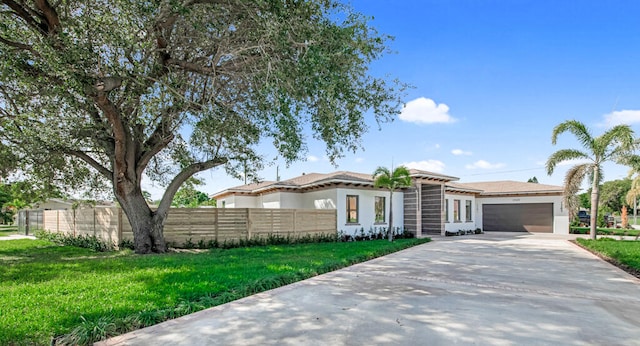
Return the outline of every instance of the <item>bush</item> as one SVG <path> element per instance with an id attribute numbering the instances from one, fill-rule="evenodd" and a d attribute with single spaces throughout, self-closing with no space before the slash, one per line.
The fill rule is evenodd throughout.
<path id="1" fill-rule="evenodd" d="M 43 230 L 37 230 L 35 233 L 36 237 L 40 239 L 48 240 L 59 245 L 63 245 L 72 246 L 91 249 L 97 252 L 106 252 L 115 250 L 114 244 L 106 241 L 93 235 L 81 235 L 77 236 L 58 233 L 54 233 Z"/>

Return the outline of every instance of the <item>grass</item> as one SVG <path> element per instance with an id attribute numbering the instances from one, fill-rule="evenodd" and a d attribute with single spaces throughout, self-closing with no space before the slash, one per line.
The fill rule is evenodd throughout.
<path id="1" fill-rule="evenodd" d="M 400 239 L 391 243 L 385 240 L 359 242 L 306 244 L 244 248 L 224 250 L 217 249 L 196 253 L 178 253 L 138 256 L 128 250 L 108 253 L 98 253 L 87 249 L 55 245 L 46 240 L 24 240 L 0 241 L 0 344 L 50 344 L 52 338 L 73 332 L 77 339 L 67 339 L 69 343 L 87 344 L 95 340 L 145 326 L 239 298 L 363 261 L 428 241 L 424 239 Z"/>
<path id="2" fill-rule="evenodd" d="M 602 238 L 597 240 L 577 239 L 576 240 L 579 244 L 602 256 L 607 259 L 612 260 L 616 264 L 622 264 L 624 269 L 636 274 L 640 272 L 640 241 L 628 241 L 616 240 L 609 238 Z"/>
<path id="3" fill-rule="evenodd" d="M 637 236 L 640 232 L 640 230 L 630 229 L 605 228 L 604 228 L 596 228 L 597 234 L 602 235 L 630 236 Z M 571 227 L 571 233 L 578 234 L 589 234 L 590 230 L 589 227 Z"/>
<path id="4" fill-rule="evenodd" d="M 7 236 L 18 233 L 17 230 L 17 226 L 7 225 L 0 225 L 0 237 Z"/>

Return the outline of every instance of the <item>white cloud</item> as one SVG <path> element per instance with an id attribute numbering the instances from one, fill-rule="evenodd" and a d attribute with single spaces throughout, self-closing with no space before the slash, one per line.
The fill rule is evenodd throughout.
<path id="1" fill-rule="evenodd" d="M 624 110 L 620 111 L 615 111 L 611 113 L 604 115 L 605 126 L 610 127 L 618 125 L 625 124 L 629 125 L 635 123 L 640 123 L 640 110 Z"/>
<path id="2" fill-rule="evenodd" d="M 314 162 L 320 161 L 319 160 L 319 158 L 313 155 L 308 155 L 307 157 L 307 161 Z"/>
<path id="3" fill-rule="evenodd" d="M 484 160 L 479 160 L 471 164 L 469 164 L 465 166 L 465 168 L 470 169 L 494 169 L 501 168 L 505 166 L 505 164 L 501 163 L 493 164 Z"/>
<path id="4" fill-rule="evenodd" d="M 359 157 L 355 159 L 356 164 L 357 163 L 361 163 L 365 161 L 365 159 L 361 157 Z"/>
<path id="5" fill-rule="evenodd" d="M 472 155 L 472 152 L 468 151 L 465 151 L 461 149 L 454 149 L 450 152 L 454 155 L 460 156 L 461 155 Z"/>
<path id="6" fill-rule="evenodd" d="M 437 104 L 431 99 L 420 97 L 407 103 L 400 113 L 399 118 L 404 121 L 422 124 L 445 123 L 452 123 L 458 120 L 454 118 L 449 114 L 449 108 L 445 103 Z"/>
<path id="7" fill-rule="evenodd" d="M 436 160 L 425 160 L 423 161 L 417 161 L 405 163 L 401 164 L 404 166 L 411 169 L 411 168 L 421 170 L 440 173 L 444 171 L 445 165 L 443 162 Z"/>
<path id="8" fill-rule="evenodd" d="M 434 148 L 435 146 L 435 149 L 439 149 L 441 147 L 440 144 L 435 144 Z"/>

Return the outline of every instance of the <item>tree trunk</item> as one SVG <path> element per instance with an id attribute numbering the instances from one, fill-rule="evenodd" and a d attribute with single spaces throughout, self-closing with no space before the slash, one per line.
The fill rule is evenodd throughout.
<path id="1" fill-rule="evenodd" d="M 393 201 L 392 203 L 393 195 L 393 190 L 390 190 L 390 194 L 389 207 L 390 207 L 389 212 L 389 222 L 388 239 L 391 243 L 393 240 Z"/>
<path id="2" fill-rule="evenodd" d="M 637 223 L 637 196 L 634 196 L 634 212 L 633 210 L 634 218 L 634 225 L 638 224 Z"/>
<path id="3" fill-rule="evenodd" d="M 595 240 L 596 238 L 597 217 L 598 209 L 599 191 L 598 178 L 598 165 L 594 165 L 591 200 L 591 204 L 590 227 L 590 235 L 591 239 Z"/>
<path id="4" fill-rule="evenodd" d="M 134 238 L 134 250 L 136 254 L 164 253 L 167 249 L 163 234 L 164 221 L 166 220 L 167 211 L 161 212 L 155 212 L 150 209 L 144 198 L 140 189 L 134 189 L 131 193 L 123 195 L 117 195 L 117 198 L 131 225 Z"/>

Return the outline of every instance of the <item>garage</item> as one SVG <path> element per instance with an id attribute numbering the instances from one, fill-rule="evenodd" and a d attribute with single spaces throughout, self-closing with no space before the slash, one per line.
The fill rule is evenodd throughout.
<path id="1" fill-rule="evenodd" d="M 521 203 L 517 204 L 482 204 L 482 213 L 483 227 L 485 231 L 520 232 L 528 232 L 553 233 L 553 203 Z"/>

